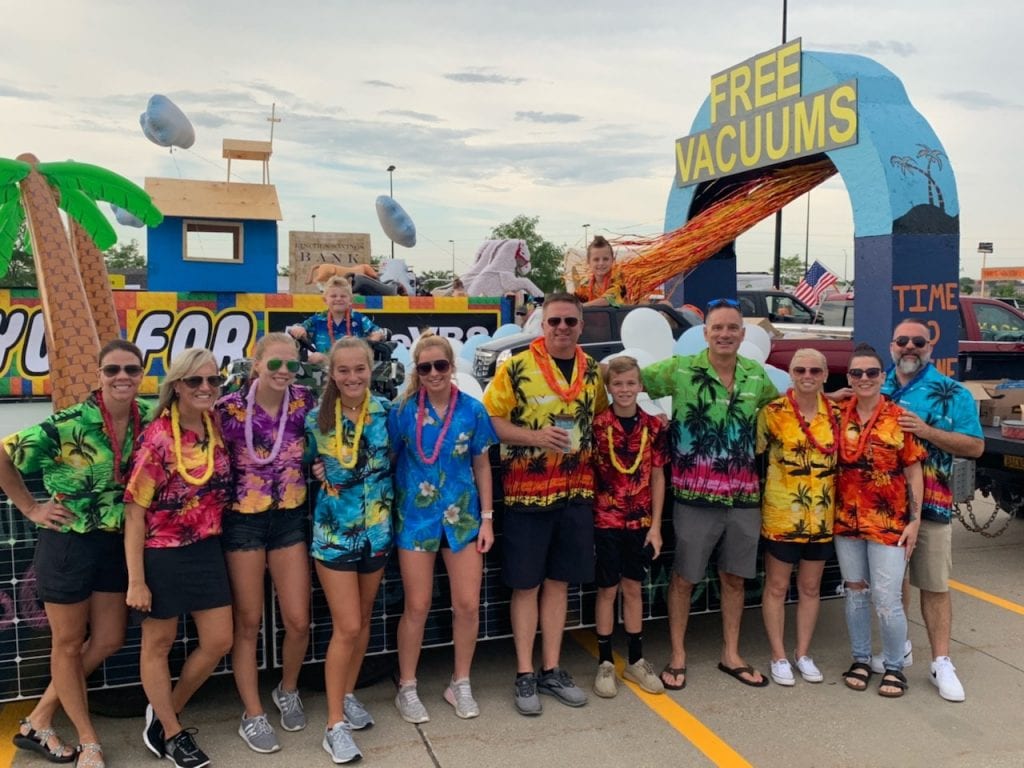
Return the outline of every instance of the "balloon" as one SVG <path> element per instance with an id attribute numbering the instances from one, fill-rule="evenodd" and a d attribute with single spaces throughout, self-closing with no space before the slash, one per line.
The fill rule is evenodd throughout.
<path id="1" fill-rule="evenodd" d="M 767 331 L 758 325 L 751 323 L 745 323 L 745 341 L 753 344 L 764 352 L 764 357 L 761 362 L 767 359 L 771 352 L 771 338 Z"/>
<path id="2" fill-rule="evenodd" d="M 116 220 L 119 224 L 138 228 L 144 226 L 144 222 L 129 212 L 111 203 L 111 208 Z"/>
<path id="3" fill-rule="evenodd" d="M 459 357 L 463 347 L 463 343 L 460 339 L 452 338 L 448 338 L 447 340 L 452 349 L 454 357 L 457 358 Z"/>
<path id="4" fill-rule="evenodd" d="M 763 364 L 766 362 L 768 356 L 766 352 L 749 340 L 745 339 L 741 343 L 738 351 L 741 356 L 751 359 Z"/>
<path id="5" fill-rule="evenodd" d="M 483 391 L 478 381 L 471 374 L 460 371 L 455 376 L 456 383 L 461 393 L 465 394 L 482 401 L 483 395 Z"/>
<path id="6" fill-rule="evenodd" d="M 646 306 L 630 311 L 622 322 L 621 331 L 621 338 L 625 347 L 640 348 L 651 354 L 655 360 L 663 360 L 671 355 L 673 346 L 673 339 L 671 329 L 663 314 Z"/>
<path id="7" fill-rule="evenodd" d="M 664 397 L 653 400 L 644 392 L 640 392 L 637 397 L 637 405 L 645 412 L 651 415 L 658 416 L 664 415 L 667 416 L 671 415 L 671 397 Z"/>
<path id="8" fill-rule="evenodd" d="M 696 354 L 708 346 L 703 334 L 704 330 L 704 325 L 697 325 L 686 330 L 676 341 L 673 347 L 673 353 L 686 356 Z"/>
<path id="9" fill-rule="evenodd" d="M 506 323 L 499 327 L 492 336 L 493 340 L 504 338 L 508 336 L 521 333 L 522 331 L 519 326 L 513 323 Z"/>
<path id="10" fill-rule="evenodd" d="M 653 355 L 643 349 L 631 347 L 627 347 L 620 351 L 614 352 L 605 357 L 601 362 L 606 364 L 616 357 L 627 356 L 635 358 L 641 369 L 653 364 L 656 361 Z"/>
<path id="11" fill-rule="evenodd" d="M 455 357 L 455 368 L 457 372 L 463 372 L 472 375 L 473 373 L 473 364 L 472 360 L 461 357 Z"/>
<path id="12" fill-rule="evenodd" d="M 480 345 L 491 340 L 490 336 L 486 334 L 477 334 L 470 337 L 464 342 L 459 356 L 471 361 L 475 358 L 475 351 Z"/>
<path id="13" fill-rule="evenodd" d="M 401 363 L 408 368 L 411 364 L 411 353 L 409 348 L 400 343 L 399 343 L 393 351 L 392 354 L 392 359 Z"/>
<path id="14" fill-rule="evenodd" d="M 150 98 L 145 112 L 140 115 L 140 125 L 147 138 L 158 145 L 165 147 L 176 146 L 186 149 L 192 146 L 195 140 L 195 134 L 192 124 L 180 109 L 169 99 L 165 96 L 158 94 Z"/>
<path id="15" fill-rule="evenodd" d="M 790 375 L 785 371 L 771 365 L 765 365 L 764 367 L 771 381 L 780 392 L 784 392 L 792 386 L 792 381 Z"/>
<path id="16" fill-rule="evenodd" d="M 391 196 L 381 195 L 376 198 L 376 209 L 379 221 L 385 233 L 391 241 L 399 245 L 410 248 L 416 245 L 416 229 L 412 220 L 402 207 Z"/>

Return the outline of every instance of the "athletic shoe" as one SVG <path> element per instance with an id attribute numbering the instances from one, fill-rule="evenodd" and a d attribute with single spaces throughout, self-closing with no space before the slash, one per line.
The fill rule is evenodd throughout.
<path id="1" fill-rule="evenodd" d="M 362 703 L 352 694 L 347 694 L 344 699 L 343 708 L 345 717 L 352 730 L 361 730 L 373 726 L 375 722 L 372 716 L 366 709 Z"/>
<path id="2" fill-rule="evenodd" d="M 617 694 L 617 682 L 615 668 L 613 662 L 605 661 L 599 664 L 597 671 L 593 688 L 595 694 L 603 698 L 614 698 Z"/>
<path id="3" fill-rule="evenodd" d="M 540 715 L 543 710 L 543 706 L 538 695 L 537 677 L 533 672 L 516 678 L 514 689 L 514 703 L 520 714 L 528 716 Z"/>
<path id="4" fill-rule="evenodd" d="M 884 674 L 885 670 L 884 663 L 884 656 L 880 655 L 872 655 L 870 662 L 870 667 L 875 674 Z M 913 665 L 912 643 L 908 638 L 905 643 L 905 649 L 903 670 Z"/>
<path id="5" fill-rule="evenodd" d="M 787 659 L 779 659 L 771 661 L 770 670 L 770 676 L 775 683 L 781 686 L 789 687 L 795 685 L 795 678 L 793 674 L 792 667 Z"/>
<path id="6" fill-rule="evenodd" d="M 272 699 L 281 714 L 280 722 L 283 729 L 290 732 L 298 731 L 306 728 L 306 719 L 302 703 L 298 691 L 286 691 L 279 685 L 272 691 Z"/>
<path id="7" fill-rule="evenodd" d="M 584 691 L 576 685 L 571 675 L 565 670 L 557 667 L 549 672 L 544 672 L 537 678 L 537 689 L 539 693 L 553 696 L 564 704 L 574 707 L 583 707 L 587 702 L 587 697 Z"/>
<path id="8" fill-rule="evenodd" d="M 173 737 L 165 742 L 165 756 L 178 768 L 203 768 L 211 762 L 206 754 L 199 748 L 195 741 L 194 736 L 198 730 L 194 728 L 188 728 L 181 731 Z"/>
<path id="9" fill-rule="evenodd" d="M 414 724 L 419 724 L 429 722 L 429 714 L 418 696 L 417 688 L 415 682 L 400 686 L 395 698 L 395 704 L 402 718 L 407 722 Z"/>
<path id="10" fill-rule="evenodd" d="M 145 725 L 143 733 L 143 738 L 144 744 L 149 751 L 159 758 L 165 757 L 165 742 L 163 725 L 155 715 L 152 705 L 147 704 L 145 715 Z"/>
<path id="11" fill-rule="evenodd" d="M 818 668 L 811 657 L 805 655 L 796 659 L 795 664 L 801 676 L 806 682 L 815 683 L 819 683 L 823 681 L 823 675 Z"/>
<path id="12" fill-rule="evenodd" d="M 331 728 L 326 730 L 322 744 L 323 749 L 328 753 L 335 764 L 342 764 L 357 761 L 363 756 L 352 737 L 352 726 L 347 722 L 342 721 L 334 724 Z"/>
<path id="13" fill-rule="evenodd" d="M 444 691 L 444 699 L 454 707 L 456 715 L 462 719 L 469 719 L 477 717 L 480 713 L 479 706 L 472 694 L 469 678 L 463 678 L 459 680 L 452 680 Z"/>
<path id="14" fill-rule="evenodd" d="M 931 673 L 930 678 L 933 684 L 937 687 L 942 698 L 952 702 L 963 702 L 965 698 L 965 692 L 956 674 L 955 668 L 947 655 L 935 659 L 931 664 Z"/>
<path id="15" fill-rule="evenodd" d="M 280 745 L 272 727 L 269 722 L 266 713 L 249 718 L 243 714 L 238 731 L 240 736 L 250 749 L 259 753 L 269 754 L 280 750 Z"/>
<path id="16" fill-rule="evenodd" d="M 623 676 L 625 679 L 635 683 L 642 689 L 648 693 L 653 694 L 659 694 L 664 693 L 664 685 L 649 662 L 642 658 L 633 664 L 625 665 Z"/>

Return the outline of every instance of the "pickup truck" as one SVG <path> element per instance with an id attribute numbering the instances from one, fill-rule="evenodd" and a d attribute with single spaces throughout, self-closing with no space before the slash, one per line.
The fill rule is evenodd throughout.
<path id="1" fill-rule="evenodd" d="M 780 290 L 763 290 L 741 289 L 737 291 L 737 298 L 740 303 L 742 312 L 745 317 L 764 317 L 775 323 L 821 324 L 822 320 L 814 310 L 791 294 Z"/>

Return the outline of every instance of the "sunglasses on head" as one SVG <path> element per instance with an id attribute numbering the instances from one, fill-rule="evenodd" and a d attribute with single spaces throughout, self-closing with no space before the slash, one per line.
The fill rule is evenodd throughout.
<path id="1" fill-rule="evenodd" d="M 738 300 L 729 298 L 717 298 L 719 299 L 714 299 L 708 302 L 706 306 L 706 312 L 721 307 L 726 307 L 736 309 L 740 309 L 740 303 Z"/>
<path id="2" fill-rule="evenodd" d="M 911 337 L 906 335 L 897 337 L 892 341 L 897 347 L 902 348 L 908 346 L 911 342 L 917 349 L 924 348 L 929 342 L 924 336 L 915 336 Z"/>
<path id="3" fill-rule="evenodd" d="M 269 371 L 276 372 L 284 365 L 289 373 L 296 373 L 300 370 L 301 364 L 298 360 L 285 360 L 273 358 L 266 361 L 266 366 Z"/>
<path id="4" fill-rule="evenodd" d="M 819 367 L 812 367 L 794 366 L 791 371 L 797 375 L 805 375 L 807 372 L 814 376 L 820 375 L 823 371 L 823 369 Z"/>
<path id="5" fill-rule="evenodd" d="M 864 378 L 871 379 L 875 379 L 879 377 L 882 371 L 880 367 L 873 367 L 863 369 L 857 368 L 849 369 L 848 374 L 849 378 L 858 379 Z"/>
<path id="6" fill-rule="evenodd" d="M 569 328 L 575 327 L 579 324 L 580 320 L 578 317 L 570 316 L 566 317 L 555 316 L 551 317 L 545 318 L 545 322 L 549 327 L 556 328 L 560 326 L 563 322 Z"/>
<path id="7" fill-rule="evenodd" d="M 143 366 L 132 364 L 122 366 L 120 365 L 109 364 L 101 367 L 100 369 L 103 374 L 108 377 L 114 377 L 118 375 L 123 371 L 127 375 L 131 377 L 137 377 L 143 373 Z"/>
<path id="8" fill-rule="evenodd" d="M 451 366 L 450 362 L 446 359 L 439 359 L 433 361 L 416 363 L 416 369 L 417 373 L 424 376 L 429 375 L 432 369 L 442 374 L 446 373 L 450 370 Z"/>
<path id="9" fill-rule="evenodd" d="M 212 388 L 220 388 L 225 381 L 225 377 L 221 375 L 203 376 L 196 375 L 180 379 L 181 382 L 191 389 L 196 389 L 200 387 L 204 381 Z"/>

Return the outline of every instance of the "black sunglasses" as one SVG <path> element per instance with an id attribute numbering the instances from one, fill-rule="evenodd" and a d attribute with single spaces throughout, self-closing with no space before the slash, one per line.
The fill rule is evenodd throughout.
<path id="1" fill-rule="evenodd" d="M 815 376 L 820 375 L 823 371 L 823 369 L 819 367 L 811 367 L 809 368 L 800 366 L 796 366 L 792 368 L 792 372 L 797 375 L 803 375 L 809 372 L 811 375 Z"/>
<path id="2" fill-rule="evenodd" d="M 132 364 L 122 366 L 120 365 L 109 364 L 101 367 L 100 370 L 106 376 L 112 378 L 118 375 L 123 371 L 127 375 L 131 377 L 136 377 L 141 375 L 144 371 L 143 366 Z"/>
<path id="3" fill-rule="evenodd" d="M 875 379 L 879 377 L 882 371 L 882 369 L 878 367 L 870 367 L 872 368 L 861 369 L 857 368 L 849 369 L 848 374 L 849 378 L 857 379 L 866 378 L 871 379 Z"/>
<path id="4" fill-rule="evenodd" d="M 298 360 L 285 360 L 274 358 L 266 360 L 266 366 L 269 371 L 274 372 L 278 370 L 284 365 L 289 373 L 296 373 L 300 370 L 301 364 Z"/>
<path id="5" fill-rule="evenodd" d="M 556 328 L 563 323 L 569 328 L 576 327 L 581 320 L 577 317 L 570 316 L 566 317 L 554 316 L 552 317 L 545 318 L 545 322 L 550 326 L 548 327 Z"/>
<path id="6" fill-rule="evenodd" d="M 900 348 L 906 347 L 909 343 L 913 343 L 914 346 L 919 349 L 924 348 L 929 342 L 924 336 L 899 336 L 892 340 L 896 346 Z"/>
<path id="7" fill-rule="evenodd" d="M 435 370 L 439 373 L 445 373 L 449 371 L 451 367 L 450 362 L 446 359 L 439 359 L 431 362 L 421 362 L 416 364 L 416 370 L 418 374 L 424 376 L 429 375 L 431 369 Z"/>
<path id="8" fill-rule="evenodd" d="M 181 382 L 191 389 L 196 389 L 200 387 L 204 381 L 212 388 L 220 388 L 225 381 L 225 377 L 221 375 L 215 375 L 203 377 L 197 375 L 180 379 Z"/>

